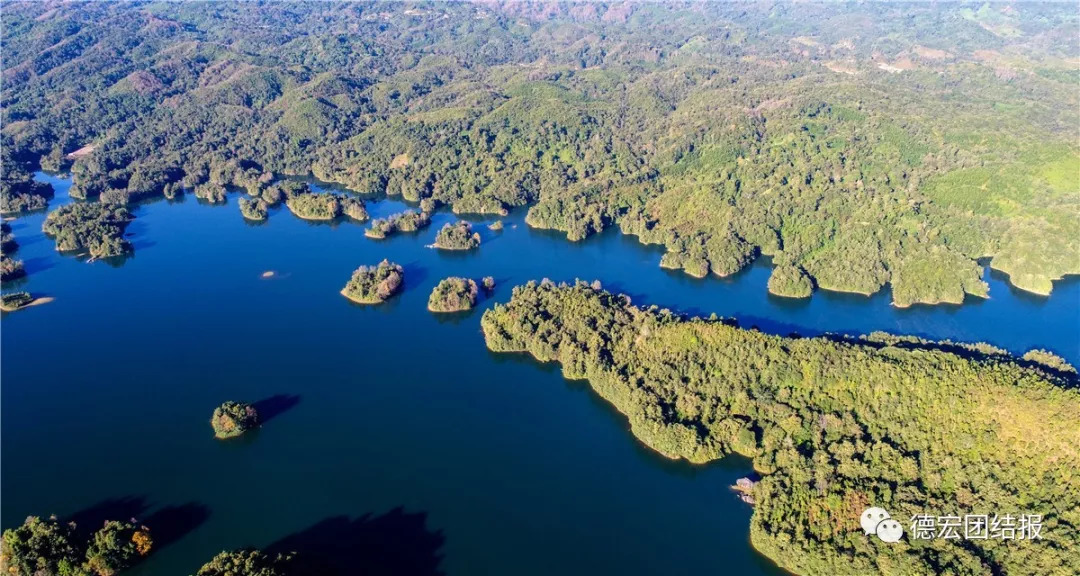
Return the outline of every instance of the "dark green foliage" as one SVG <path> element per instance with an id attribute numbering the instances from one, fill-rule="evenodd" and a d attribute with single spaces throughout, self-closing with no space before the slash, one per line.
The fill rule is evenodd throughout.
<path id="1" fill-rule="evenodd" d="M 298 217 L 310 220 L 332 220 L 344 214 L 357 221 L 366 221 L 368 216 L 362 200 L 337 194 L 323 193 L 302 193 L 289 196 L 285 201 L 288 208 Z"/>
<path id="2" fill-rule="evenodd" d="M 752 458 L 761 479 L 751 494 L 757 503 L 751 521 L 751 540 L 756 548 L 788 570 L 802 574 L 1069 574 L 1080 564 L 1080 482 L 1074 472 L 1080 465 L 1080 394 L 1074 374 L 1065 362 L 1037 351 L 1020 360 L 988 345 L 964 345 L 877 334 L 860 339 L 778 337 L 732 326 L 730 322 L 681 317 L 663 309 L 632 307 L 626 299 L 583 284 L 558 286 L 548 282 L 515 287 L 510 302 L 485 312 L 481 323 L 488 346 L 495 351 L 528 352 L 541 361 L 558 361 L 567 378 L 587 379 L 592 388 L 628 418 L 633 435 L 664 456 L 704 463 L 734 451 Z M 885 544 L 859 529 L 858 514 L 873 503 L 905 521 L 917 514 L 1043 513 L 1042 539 L 1025 541 L 939 539 Z"/>
<path id="3" fill-rule="evenodd" d="M 9 224 L 3 221 L 0 225 L 0 253 L 9 254 L 17 250 L 18 245 L 12 233 L 12 229 Z"/>
<path id="4" fill-rule="evenodd" d="M 468 310 L 475 306 L 478 292 L 477 284 L 473 280 L 459 277 L 450 277 L 440 281 L 429 296 L 428 309 L 433 312 L 454 312 Z"/>
<path id="5" fill-rule="evenodd" d="M 77 202 L 62 206 L 49 213 L 42 226 L 43 231 L 54 238 L 58 251 L 86 251 L 93 257 L 106 257 L 124 254 L 132 250 L 131 244 L 124 237 L 124 230 L 133 217 L 126 208 L 98 203 L 89 203 Z"/>
<path id="6" fill-rule="evenodd" d="M 822 288 L 871 294 L 892 283 L 896 305 L 957 300 L 986 293 L 974 261 L 987 256 L 1022 289 L 1047 294 L 1054 279 L 1080 271 L 1080 152 L 1074 139 L 1080 108 L 1071 61 L 1079 50 L 1071 6 L 1037 2 L 1011 9 L 934 3 L 896 6 L 885 3 L 484 4 L 448 2 L 414 12 L 358 2 L 349 11 L 322 2 L 293 5 L 218 2 L 213 5 L 72 3 L 54 7 L 22 2 L 6 7 L 1 210 L 43 208 L 45 196 L 25 175 L 35 160 L 57 169 L 72 160 L 73 196 L 117 203 L 177 191 L 177 182 L 209 201 L 222 201 L 228 185 L 275 204 L 288 194 L 268 183 L 277 175 L 313 175 L 363 193 L 384 193 L 419 202 L 425 212 L 446 204 L 456 212 L 500 213 L 531 204 L 526 222 L 582 239 L 613 225 L 669 250 L 663 265 L 698 275 L 734 273 L 760 253 L 784 258 Z M 327 200 L 310 217 L 335 213 Z M 268 34 L 288 21 L 290 34 Z M 363 220 L 359 206 L 341 212 Z"/>
<path id="7" fill-rule="evenodd" d="M 4 531 L 0 548 L 0 572 L 17 576 L 85 576 L 88 574 L 81 567 L 80 547 L 76 540 L 74 524 L 60 522 L 54 517 L 47 519 L 32 516 L 27 518 L 22 526 Z"/>
<path id="8" fill-rule="evenodd" d="M 362 266 L 355 270 L 350 280 L 343 289 L 341 293 L 355 302 L 365 304 L 375 304 L 383 302 L 401 290 L 404 280 L 404 270 L 400 265 L 384 260 L 376 266 Z"/>
<path id="9" fill-rule="evenodd" d="M 295 572 L 291 570 L 291 557 L 279 554 L 271 556 L 259 550 L 253 549 L 244 549 L 235 551 L 221 552 L 197 571 L 196 576 L 290 576 Z"/>
<path id="10" fill-rule="evenodd" d="M 106 521 L 103 527 L 95 533 L 88 547 L 86 555 L 86 568 L 98 576 L 112 576 L 132 566 L 140 559 L 149 553 L 152 545 L 149 529 L 144 526 L 138 526 L 130 521 Z"/>
<path id="11" fill-rule="evenodd" d="M 267 202 L 260 198 L 241 198 L 238 202 L 239 208 L 244 218 L 255 221 L 261 221 L 266 220 L 268 213 L 268 206 Z"/>
<path id="12" fill-rule="evenodd" d="M 479 233 L 473 233 L 471 225 L 467 222 L 463 221 L 459 221 L 454 223 L 447 223 L 438 231 L 434 245 L 437 248 L 447 250 L 470 250 L 480 247 L 481 239 Z"/>
<path id="13" fill-rule="evenodd" d="M 195 197 L 213 204 L 220 204 L 226 202 L 227 194 L 225 186 L 211 182 L 206 182 L 196 186 L 194 190 Z"/>
<path id="14" fill-rule="evenodd" d="M 227 401 L 215 409 L 212 415 L 211 424 L 217 438 L 223 439 L 238 436 L 259 425 L 258 415 L 254 407 L 249 404 L 231 401 Z"/>
<path id="15" fill-rule="evenodd" d="M 7 311 L 15 310 L 26 306 L 35 300 L 29 293 L 22 291 L 19 292 L 11 292 L 0 295 L 0 309 Z"/>
<path id="16" fill-rule="evenodd" d="M 419 230 L 431 224 L 431 218 L 428 212 L 409 210 L 382 218 L 373 220 L 365 235 L 372 238 L 381 239 L 399 232 L 410 232 Z"/>
<path id="17" fill-rule="evenodd" d="M 812 282 L 808 275 L 800 267 L 789 264 L 778 264 L 773 270 L 768 281 L 768 289 L 770 293 L 781 296 L 793 298 L 805 298 L 811 295 L 813 288 Z"/>
<path id="18" fill-rule="evenodd" d="M 13 259 L 5 254 L 0 256 L 0 281 L 7 281 L 17 279 L 26 275 L 22 261 Z"/>
<path id="19" fill-rule="evenodd" d="M 54 192 L 51 185 L 33 180 L 32 174 L 28 171 L 22 163 L 15 160 L 11 157 L 11 149 L 14 144 L 6 138 L 0 138 L 0 214 L 20 213 L 44 209 L 48 206 L 48 200 L 52 198 Z"/>

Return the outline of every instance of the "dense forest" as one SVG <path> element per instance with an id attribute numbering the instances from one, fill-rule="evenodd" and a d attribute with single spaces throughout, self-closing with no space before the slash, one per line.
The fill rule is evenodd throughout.
<path id="1" fill-rule="evenodd" d="M 0 569 L 6 574 L 21 576 L 113 576 L 133 566 L 152 551 L 153 541 L 150 529 L 131 521 L 108 520 L 85 541 L 74 522 L 61 522 L 55 517 L 45 519 L 30 516 L 21 527 L 5 530 L 0 541 Z"/>
<path id="2" fill-rule="evenodd" d="M 876 334 L 860 339 L 834 337 L 786 338 L 739 328 L 732 321 L 682 317 L 665 310 L 632 306 L 628 297 L 603 292 L 598 284 L 556 285 L 546 281 L 514 288 L 511 300 L 485 312 L 481 323 L 489 349 L 499 352 L 527 352 L 539 360 L 559 362 L 566 378 L 587 379 L 591 388 L 627 417 L 634 436 L 666 457 L 704 463 L 734 452 L 750 457 L 761 478 L 751 493 L 756 505 L 751 522 L 752 545 L 785 568 L 801 574 L 1051 574 L 1072 575 L 1080 564 L 1080 398 L 1075 369 L 1041 350 L 1018 359 L 987 345 L 961 345 Z M 1043 514 L 1041 540 L 906 539 L 892 545 L 865 535 L 858 517 L 870 505 L 884 507 L 907 528 L 914 515 Z"/>
<path id="3" fill-rule="evenodd" d="M 8 3 L 4 11 L 0 210 L 12 212 L 45 208 L 51 190 L 28 179 L 32 168 L 71 169 L 74 196 L 118 204 L 187 190 L 208 201 L 221 201 L 230 185 L 260 196 L 282 175 L 313 175 L 360 193 L 385 193 L 420 203 L 424 212 L 443 204 L 460 213 L 500 213 L 527 206 L 529 225 L 560 230 L 576 241 L 611 226 L 667 249 L 662 265 L 700 276 L 732 274 L 764 254 L 778 263 L 771 290 L 800 297 L 817 288 L 872 294 L 890 284 L 895 304 L 951 302 L 988 294 L 978 259 L 986 258 L 1021 289 L 1049 294 L 1054 279 L 1080 272 L 1080 152 L 1075 136 L 1080 117 L 1078 15 L 1071 4 L 809 3 L 260 3 Z"/>

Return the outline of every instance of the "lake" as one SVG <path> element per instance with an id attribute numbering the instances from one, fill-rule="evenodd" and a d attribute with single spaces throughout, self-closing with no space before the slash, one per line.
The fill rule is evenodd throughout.
<path id="1" fill-rule="evenodd" d="M 525 226 L 523 209 L 504 219 L 504 232 L 479 227 L 484 245 L 472 253 L 446 253 L 424 248 L 454 215 L 439 211 L 428 229 L 379 241 L 365 238 L 361 223 L 306 223 L 279 207 L 264 224 L 246 223 L 231 194 L 227 205 L 209 206 L 192 198 L 143 204 L 129 229 L 136 253 L 122 260 L 87 262 L 57 254 L 41 231 L 42 213 L 11 222 L 29 278 L 5 287 L 55 297 L 53 303 L 3 315 L 1 351 L 2 527 L 11 528 L 31 514 L 56 514 L 91 527 L 106 517 L 137 517 L 154 530 L 156 552 L 130 574 L 189 575 L 217 552 L 242 546 L 313 549 L 376 573 L 472 575 L 782 573 L 749 546 L 749 509 L 728 488 L 751 470 L 748 460 L 733 457 L 704 467 L 666 461 L 635 442 L 624 419 L 593 395 L 584 383 L 564 381 L 556 366 L 486 351 L 479 323 L 483 309 L 509 298 L 511 286 L 533 279 L 598 279 L 609 289 L 626 292 L 636 301 L 696 314 L 716 313 L 777 334 L 862 333 L 879 330 L 940 339 L 983 341 L 1018 352 L 1043 347 L 1080 364 L 1080 281 L 1059 281 L 1049 299 L 1016 292 L 998 275 L 988 275 L 992 297 L 955 306 L 893 308 L 886 292 L 870 297 L 819 292 L 797 303 L 767 295 L 768 263 L 763 260 L 730 279 L 697 279 L 657 267 L 662 251 L 611 231 L 579 243 Z M 387 258 L 406 267 L 406 290 L 378 308 L 354 305 L 338 293 L 356 267 Z M 441 277 L 496 277 L 496 292 L 471 312 L 437 317 L 426 310 L 428 294 Z M 216 441 L 208 422 L 214 407 L 226 399 L 257 402 L 269 418 L 262 428 L 235 441 Z M 375 218 L 407 208 L 395 199 L 368 203 Z M 40 174 L 58 190 L 53 206 L 66 201 L 67 180 Z"/>

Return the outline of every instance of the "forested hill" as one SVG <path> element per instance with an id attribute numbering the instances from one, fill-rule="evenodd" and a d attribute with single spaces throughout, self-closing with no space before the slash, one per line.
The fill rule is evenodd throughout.
<path id="1" fill-rule="evenodd" d="M 57 170 L 72 162 L 73 194 L 119 204 L 205 183 L 233 184 L 257 193 L 274 176 L 309 173 L 354 189 L 449 205 L 457 212 L 496 212 L 529 205 L 528 222 L 580 239 L 611 225 L 668 248 L 662 264 L 696 275 L 733 273 L 764 253 L 778 265 L 770 289 L 794 297 L 819 287 L 872 294 L 890 283 L 896 305 L 959 300 L 988 292 L 975 259 L 987 257 L 1021 289 L 1049 294 L 1053 279 L 1080 271 L 1080 156 L 1075 136 L 1080 119 L 1078 15 L 1073 4 L 828 3 L 272 3 L 5 2 L 3 19 L 2 210 L 9 212 L 40 207 L 46 199 L 26 179 L 34 163 Z"/>
<path id="2" fill-rule="evenodd" d="M 1080 564 L 1080 398 L 1073 369 L 1051 355 L 1036 353 L 1017 359 L 984 345 L 966 346 L 876 335 L 858 340 L 835 338 L 784 338 L 739 328 L 721 320 L 687 319 L 664 310 L 636 308 L 625 298 L 585 284 L 557 286 L 547 282 L 516 287 L 509 303 L 497 305 L 483 314 L 482 325 L 488 347 L 497 352 L 527 352 L 539 360 L 559 362 L 566 377 L 583 380 L 628 418 L 632 433 L 649 447 L 669 457 L 704 463 L 734 451 L 750 457 L 762 478 L 751 493 L 757 502 L 751 521 L 752 545 L 782 566 L 799 574 L 978 575 L 995 574 L 1072 575 Z M 912 516 L 1043 514 L 1042 539 L 917 539 L 909 532 Z M 903 524 L 907 537 L 898 543 L 885 543 L 860 529 L 860 514 L 869 506 L 882 506 Z"/>

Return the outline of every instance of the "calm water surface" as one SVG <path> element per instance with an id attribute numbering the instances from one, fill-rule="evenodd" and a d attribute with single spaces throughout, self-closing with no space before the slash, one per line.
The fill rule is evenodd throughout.
<path id="1" fill-rule="evenodd" d="M 439 212 L 427 230 L 378 242 L 363 237 L 363 224 L 309 224 L 278 208 L 263 225 L 243 222 L 232 194 L 226 206 L 208 206 L 193 199 L 141 205 L 129 230 L 136 254 L 123 260 L 88 263 L 58 254 L 40 230 L 43 214 L 11 222 L 30 278 L 15 287 L 56 298 L 55 302 L 2 317 L 1 525 L 12 528 L 28 515 L 53 513 L 95 526 L 104 517 L 136 517 L 153 527 L 158 549 L 134 574 L 189 575 L 217 551 L 244 546 L 315 549 L 383 574 L 443 572 L 450 575 L 557 574 L 779 574 L 748 543 L 749 510 L 727 488 L 751 468 L 739 457 L 700 467 L 665 461 L 635 443 L 624 420 L 578 383 L 564 381 L 555 367 L 486 351 L 478 324 L 483 309 L 508 298 L 511 286 L 532 279 L 596 279 L 643 302 L 688 312 L 737 317 L 743 325 L 779 333 L 865 332 L 880 330 L 943 339 L 986 341 L 1017 352 L 1047 347 L 1077 364 L 1080 359 L 1080 281 L 1058 282 L 1052 298 L 1027 297 L 991 274 L 991 298 L 949 307 L 892 308 L 886 293 L 869 298 L 825 293 L 794 303 L 767 295 L 768 264 L 761 263 L 729 280 L 697 279 L 658 268 L 661 252 L 613 232 L 576 244 L 524 225 L 523 211 L 504 219 L 506 229 L 498 234 L 481 227 L 484 245 L 472 254 L 444 254 L 424 247 L 453 215 Z M 406 292 L 381 307 L 358 307 L 337 294 L 354 268 L 388 258 L 406 267 Z M 424 309 L 432 286 L 448 275 L 497 278 L 496 294 L 468 314 L 435 317 Z M 272 418 L 260 430 L 234 442 L 215 441 L 207 421 L 215 405 L 227 399 L 259 401 Z M 405 204 L 386 199 L 368 204 L 374 217 L 402 210 Z M 67 181 L 41 174 L 58 189 L 54 206 L 66 200 Z"/>

